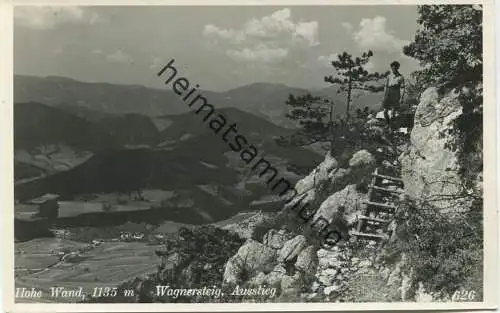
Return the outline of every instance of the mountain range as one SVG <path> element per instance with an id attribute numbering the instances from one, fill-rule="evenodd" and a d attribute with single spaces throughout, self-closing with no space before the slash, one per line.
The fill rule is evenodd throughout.
<path id="1" fill-rule="evenodd" d="M 134 113 L 153 117 L 178 114 L 188 112 L 189 108 L 179 97 L 176 93 L 169 89 L 157 89 L 136 85 L 118 85 L 106 83 L 90 83 L 78 81 L 70 78 L 55 76 L 40 77 L 34 76 L 14 75 L 14 96 L 15 102 L 39 102 L 51 106 L 55 106 L 79 115 L 92 118 L 104 114 L 123 114 Z M 285 117 L 288 109 L 285 103 L 289 94 L 298 95 L 310 92 L 314 95 L 330 98 L 335 104 L 335 116 L 345 116 L 345 97 L 335 85 L 314 91 L 277 84 L 265 83 L 254 83 L 223 92 L 199 91 L 216 107 L 235 107 L 241 110 L 267 119 L 278 125 L 286 127 L 294 127 L 295 123 Z M 354 92 L 352 110 L 365 107 L 374 108 L 379 106 L 382 95 L 363 92 Z"/>
<path id="2" fill-rule="evenodd" d="M 46 78 L 16 75 L 14 81 L 14 145 L 15 199 L 23 201 L 48 193 L 55 193 L 70 201 L 79 197 L 100 194 L 121 194 L 144 190 L 157 190 L 172 191 L 193 202 L 188 208 L 169 214 L 169 220 L 194 223 L 213 222 L 249 209 L 252 203 L 265 203 L 272 195 L 258 175 L 248 169 L 237 153 L 230 151 L 229 147 L 195 116 L 173 91 L 153 89 L 140 86 L 125 86 L 102 83 L 86 83 L 67 78 L 52 76 Z M 294 124 L 286 118 L 286 100 L 289 94 L 302 94 L 308 91 L 277 84 L 258 83 L 223 92 L 202 92 L 222 113 L 237 124 L 238 133 L 242 134 L 264 154 L 280 172 L 281 176 L 294 183 L 301 177 L 298 169 L 308 171 L 322 160 L 323 156 L 303 147 L 283 147 L 276 143 L 276 138 L 294 132 Z M 340 97 L 332 88 L 319 91 L 324 94 Z M 368 96 L 363 97 L 367 103 L 374 100 Z"/>

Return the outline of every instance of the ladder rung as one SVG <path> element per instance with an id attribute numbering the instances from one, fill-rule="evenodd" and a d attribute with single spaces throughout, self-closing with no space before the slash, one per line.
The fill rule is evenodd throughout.
<path id="1" fill-rule="evenodd" d="M 387 192 L 394 193 L 403 193 L 403 191 L 399 190 L 394 190 L 390 189 L 377 186 L 371 185 L 369 187 L 373 188 L 373 189 Z"/>
<path id="2" fill-rule="evenodd" d="M 376 239 L 386 239 L 387 237 L 387 236 L 379 234 L 362 233 L 362 232 L 353 231 L 351 234 L 353 236 L 364 237 Z"/>
<path id="3" fill-rule="evenodd" d="M 379 207 L 384 208 L 386 208 L 396 210 L 397 208 L 396 206 L 380 203 L 368 201 L 364 201 L 365 204 Z"/>
<path id="4" fill-rule="evenodd" d="M 382 223 L 390 223 L 390 220 L 375 218 L 370 217 L 361 215 L 362 216 L 358 216 L 358 219 L 363 220 L 372 221 Z"/>
<path id="5" fill-rule="evenodd" d="M 380 174 L 376 173 L 371 174 L 374 175 L 374 176 L 390 180 L 394 181 L 403 182 L 403 180 L 399 178 L 385 175 Z"/>

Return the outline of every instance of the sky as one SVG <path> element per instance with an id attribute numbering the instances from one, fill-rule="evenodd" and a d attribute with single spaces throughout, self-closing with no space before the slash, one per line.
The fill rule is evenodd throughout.
<path id="1" fill-rule="evenodd" d="M 390 62 L 397 59 L 401 64 L 401 74 L 406 75 L 419 68 L 416 61 L 402 54 L 402 47 L 413 40 L 417 27 L 417 7 L 408 5 L 392 6 L 329 6 L 185 6 L 120 6 L 87 6 L 39 7 L 17 6 L 14 11 L 14 73 L 40 76 L 57 75 L 88 82 L 105 82 L 119 84 L 143 85 L 162 89 L 162 83 L 155 74 L 172 59 L 180 74 L 204 90 L 223 91 L 258 82 L 269 82 L 310 89 L 327 87 L 323 76 L 335 73 L 330 63 L 338 53 L 347 52 L 357 56 L 370 49 L 375 53 L 366 69 L 373 71 L 386 71 Z"/>

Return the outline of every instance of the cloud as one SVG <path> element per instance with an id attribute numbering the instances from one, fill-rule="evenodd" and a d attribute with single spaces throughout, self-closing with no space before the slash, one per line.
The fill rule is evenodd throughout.
<path id="1" fill-rule="evenodd" d="M 106 55 L 106 60 L 110 62 L 117 63 L 131 63 L 134 61 L 132 57 L 120 50 L 116 50 L 116 51 L 110 54 Z"/>
<path id="2" fill-rule="evenodd" d="M 152 62 L 149 67 L 151 69 L 159 68 L 163 63 L 163 62 L 162 58 L 154 57 L 156 58 L 153 58 Z"/>
<path id="3" fill-rule="evenodd" d="M 237 42 L 241 42 L 246 39 L 245 38 L 245 34 L 242 32 L 230 29 L 223 29 L 211 24 L 209 24 L 204 26 L 203 35 L 210 38 L 219 38 L 225 40 L 233 41 Z"/>
<path id="4" fill-rule="evenodd" d="M 362 49 L 379 51 L 394 52 L 401 52 L 404 45 L 408 44 L 408 41 L 400 39 L 395 36 L 393 31 L 388 31 L 386 28 L 386 17 L 378 16 L 372 19 L 366 18 L 361 20 L 359 30 L 353 33 L 354 40 Z"/>
<path id="5" fill-rule="evenodd" d="M 91 54 L 98 55 L 103 54 L 103 51 L 99 49 L 95 49 L 91 51 Z"/>
<path id="6" fill-rule="evenodd" d="M 292 56 L 296 51 L 303 51 L 319 45 L 318 36 L 318 21 L 302 21 L 296 22 L 292 21 L 290 9 L 286 8 L 281 10 L 276 11 L 270 15 L 259 18 L 254 18 L 242 24 L 240 28 L 230 29 L 222 28 L 212 24 L 206 25 L 203 30 L 204 37 L 220 48 L 224 48 L 225 54 L 235 59 L 249 61 L 277 62 Z"/>
<path id="7" fill-rule="evenodd" d="M 345 29 L 346 29 L 347 32 L 351 32 L 353 28 L 353 25 L 352 24 L 347 22 L 343 22 L 342 24 L 341 22 L 341 26 Z"/>
<path id="8" fill-rule="evenodd" d="M 17 25 L 35 29 L 53 29 L 57 24 L 72 23 L 83 23 L 94 24 L 101 20 L 100 16 L 96 13 L 91 13 L 78 6 L 62 6 L 58 7 L 44 6 L 16 6 L 14 12 L 14 19 Z"/>
<path id="9" fill-rule="evenodd" d="M 268 48 L 264 45 L 253 48 L 245 48 L 241 50 L 228 50 L 226 54 L 235 59 L 249 61 L 262 61 L 267 63 L 276 61 L 284 58 L 288 56 L 289 50 L 282 48 Z"/>
<path id="10" fill-rule="evenodd" d="M 317 60 L 326 67 L 331 67 L 331 62 L 338 59 L 337 58 L 338 53 L 331 53 L 331 54 L 327 56 L 323 56 L 323 55 L 318 56 Z"/>

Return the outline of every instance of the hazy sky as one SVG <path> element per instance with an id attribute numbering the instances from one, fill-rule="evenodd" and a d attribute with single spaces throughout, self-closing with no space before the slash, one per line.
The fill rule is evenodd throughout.
<path id="1" fill-rule="evenodd" d="M 85 81 L 144 85 L 152 87 L 162 87 L 155 75 L 164 64 L 173 58 L 180 73 L 207 90 L 225 90 L 256 82 L 271 82 L 306 88 L 320 88 L 328 86 L 323 81 L 324 75 L 332 73 L 330 61 L 334 54 L 345 51 L 355 54 L 372 49 L 375 55 L 369 68 L 386 71 L 391 60 L 398 60 L 402 64 L 401 73 L 406 74 L 417 68 L 417 62 L 401 54 L 402 46 L 415 38 L 417 12 L 415 6 L 296 6 L 278 7 L 274 6 L 192 7 L 102 7 L 15 7 L 14 54 L 14 73 L 43 76 L 58 75 Z"/>

